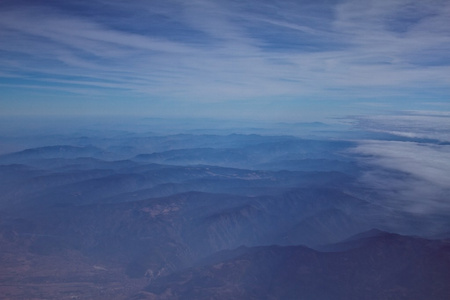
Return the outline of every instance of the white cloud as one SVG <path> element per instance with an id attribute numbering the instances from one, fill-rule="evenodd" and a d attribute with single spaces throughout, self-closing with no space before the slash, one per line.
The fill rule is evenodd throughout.
<path id="1" fill-rule="evenodd" d="M 449 5 L 445 0 L 419 5 L 411 1 L 345 1 L 332 8 L 326 7 L 330 15 L 310 15 L 304 3 L 290 2 L 262 6 L 259 11 L 249 10 L 247 6 L 229 2 L 200 0 L 191 2 L 169 1 L 165 7 L 151 6 L 146 1 L 134 2 L 128 7 L 118 3 L 104 1 L 105 5 L 138 12 L 146 17 L 139 20 L 151 20 L 157 14 L 162 14 L 180 26 L 202 33 L 202 39 L 194 41 L 169 34 L 156 36 L 143 30 L 132 32 L 120 27 L 117 19 L 102 23 L 97 19 L 74 15 L 66 11 L 35 6 L 27 8 L 21 7 L 0 11 L 0 50 L 13 55 L 0 57 L 0 63 L 8 68 L 2 73 L 18 76 L 31 72 L 40 73 L 46 80 L 45 88 L 56 87 L 62 81 L 52 80 L 55 76 L 73 76 L 84 77 L 86 88 L 91 89 L 97 84 L 108 96 L 107 87 L 113 82 L 116 87 L 129 90 L 130 94 L 162 95 L 168 98 L 181 98 L 202 101 L 251 98 L 277 96 L 334 98 L 346 101 L 358 101 L 375 92 L 380 96 L 400 95 L 415 96 L 413 91 L 420 83 L 425 90 L 450 85 L 450 64 L 427 64 L 423 57 L 444 59 L 450 49 L 450 34 L 444 25 L 450 16 Z M 292 31 L 292 38 L 303 39 L 302 34 L 321 41 L 321 50 L 308 50 L 309 39 L 301 40 L 299 48 L 291 47 L 287 52 L 281 44 L 272 49 L 263 45 L 272 42 L 270 37 L 262 38 L 261 33 L 274 28 Z M 393 13 L 415 13 L 420 10 L 431 12 L 413 16 L 416 22 L 401 33 L 390 30 L 388 22 Z M 78 78 L 74 87 L 74 93 L 80 88 Z"/>
<path id="2" fill-rule="evenodd" d="M 362 165 L 367 167 L 360 179 L 362 185 L 374 191 L 378 196 L 377 201 L 393 208 L 415 213 L 432 213 L 441 214 L 450 213 L 450 201 L 448 197 L 450 190 L 450 143 L 450 116 L 448 112 L 420 111 L 410 111 L 402 114 L 383 116 L 359 117 L 359 123 L 363 128 L 415 139 L 437 139 L 440 143 L 404 141 L 370 140 L 360 141 L 358 146 L 350 152 L 358 154 L 358 158 Z"/>
<path id="3" fill-rule="evenodd" d="M 450 142 L 450 112 L 446 111 L 407 111 L 401 114 L 391 115 L 381 115 L 357 117 L 358 123 L 359 126 L 367 130 L 389 133 L 390 134 L 411 138 L 434 139 L 443 142 Z"/>

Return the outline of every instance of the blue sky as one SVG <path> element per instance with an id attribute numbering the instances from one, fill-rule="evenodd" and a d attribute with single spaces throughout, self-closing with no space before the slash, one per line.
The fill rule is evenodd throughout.
<path id="1" fill-rule="evenodd" d="M 117 115 L 163 117 L 204 117 L 225 119 L 229 118 L 302 122 L 354 115 L 380 114 L 392 111 L 450 111 L 450 0 L 384 0 L 350 1 L 244 0 L 217 1 L 213 0 L 118 1 L 102 0 L 78 1 L 2 0 L 0 4 L 0 115 Z"/>

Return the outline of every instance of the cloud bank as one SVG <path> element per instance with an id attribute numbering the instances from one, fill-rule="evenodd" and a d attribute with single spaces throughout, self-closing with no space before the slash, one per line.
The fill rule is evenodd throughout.
<path id="1" fill-rule="evenodd" d="M 379 193 L 381 203 L 393 208 L 409 212 L 423 214 L 444 214 L 450 212 L 450 202 L 448 196 L 450 189 L 450 148 L 448 136 L 450 114 L 443 112 L 409 112 L 405 115 L 368 117 L 359 119 L 361 124 L 372 129 L 398 135 L 404 137 L 425 139 L 426 142 L 381 140 L 370 140 L 360 141 L 358 146 L 351 151 L 358 154 L 360 162 L 367 167 L 360 180 L 363 185 Z M 445 142 L 432 142 L 437 140 Z"/>

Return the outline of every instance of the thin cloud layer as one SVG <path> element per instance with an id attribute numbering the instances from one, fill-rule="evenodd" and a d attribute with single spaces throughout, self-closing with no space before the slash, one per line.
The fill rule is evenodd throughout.
<path id="1" fill-rule="evenodd" d="M 450 112 L 446 111 L 409 111 L 401 114 L 387 115 L 379 115 L 356 117 L 357 125 L 362 128 L 378 132 L 383 132 L 395 135 L 409 138 L 430 139 L 442 142 L 450 142 Z"/>
<path id="2" fill-rule="evenodd" d="M 448 196 L 450 189 L 450 149 L 448 133 L 450 129 L 450 117 L 448 112 L 416 111 L 398 115 L 362 117 L 358 121 L 364 128 L 396 135 L 413 139 L 423 139 L 425 142 L 407 141 L 375 140 L 360 141 L 358 146 L 351 151 L 358 155 L 360 162 L 367 167 L 360 179 L 361 183 L 378 194 L 377 201 L 395 209 L 422 214 L 444 214 L 450 212 L 450 203 Z"/>
<path id="3" fill-rule="evenodd" d="M 447 196 L 450 191 L 450 146 L 433 146 L 407 142 L 377 141 L 371 141 L 360 144 L 354 151 L 359 154 L 366 155 L 361 160 L 372 167 L 360 178 L 363 184 L 375 190 L 382 196 L 381 203 L 396 209 L 416 213 L 450 213 L 450 203 Z"/>
<path id="4" fill-rule="evenodd" d="M 361 99 L 380 99 L 410 97 L 415 101 L 421 102 L 417 92 L 419 85 L 422 93 L 431 93 L 437 102 L 448 95 L 450 65 L 450 31 L 446 25 L 450 16 L 450 4 L 446 1 L 418 2 L 409 0 L 391 1 L 338 1 L 325 3 L 306 1 L 225 1 L 202 0 L 186 2 L 173 0 L 162 3 L 103 1 L 53 3 L 37 1 L 5 1 L 0 6 L 0 57 L 2 86 L 10 92 L 5 93 L 4 111 L 12 112 L 17 108 L 11 99 L 24 99 L 39 90 L 34 100 L 45 103 L 45 96 L 57 91 L 60 101 L 77 101 L 89 95 L 106 99 L 119 97 L 116 109 L 135 101 L 150 109 L 160 109 L 151 99 L 163 99 L 172 102 L 210 103 L 226 101 L 236 108 L 241 100 L 252 101 L 254 107 L 262 103 L 269 109 L 259 111 L 268 117 L 281 99 L 288 99 L 277 111 L 289 113 L 294 109 L 300 112 L 312 105 L 319 111 L 325 105 L 331 105 L 338 114 L 358 105 Z"/>

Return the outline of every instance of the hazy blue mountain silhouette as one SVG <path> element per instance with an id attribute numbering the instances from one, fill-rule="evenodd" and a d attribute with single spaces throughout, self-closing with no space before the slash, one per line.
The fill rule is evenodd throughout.
<path id="1" fill-rule="evenodd" d="M 36 147 L 0 156 L 0 289 L 11 299 L 26 299 L 40 296 L 58 300 L 67 296 L 101 299 L 122 299 L 133 296 L 151 299 L 428 299 L 425 295 L 433 295 L 434 299 L 444 299 L 449 293 L 443 283 L 447 282 L 448 244 L 440 238 L 448 237 L 450 221 L 445 214 L 422 215 L 394 209 L 372 200 L 373 191 L 360 184 L 360 175 L 372 169 L 367 165 L 363 167 L 349 153 L 355 142 L 332 140 L 309 140 L 286 136 L 185 134 L 160 136 L 120 133 L 105 136 L 57 138 L 66 145 Z M 400 180 L 404 174 L 396 174 Z"/>

